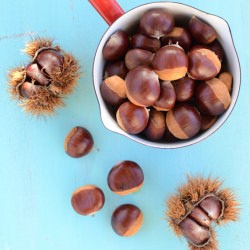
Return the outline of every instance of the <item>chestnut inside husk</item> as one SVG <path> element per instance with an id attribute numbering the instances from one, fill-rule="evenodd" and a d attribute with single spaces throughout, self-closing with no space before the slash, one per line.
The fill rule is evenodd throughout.
<path id="1" fill-rule="evenodd" d="M 167 212 L 168 222 L 175 234 L 179 237 L 183 236 L 187 239 L 190 250 L 199 249 L 203 250 L 208 249 L 218 249 L 217 237 L 214 229 L 214 225 L 221 225 L 231 221 L 237 221 L 239 214 L 239 204 L 233 192 L 228 188 L 222 188 L 222 181 L 217 178 L 206 177 L 200 176 L 187 176 L 187 182 L 178 188 L 177 193 L 171 196 L 167 201 Z"/>
<path id="2" fill-rule="evenodd" d="M 23 51 L 31 57 L 31 62 L 26 66 L 15 68 L 9 73 L 9 90 L 13 99 L 17 99 L 20 106 L 22 106 L 24 110 L 38 117 L 54 114 L 57 108 L 64 105 L 63 98 L 72 93 L 75 86 L 80 75 L 80 67 L 78 61 L 70 54 L 64 51 L 58 46 L 54 45 L 52 40 L 48 38 L 42 38 L 38 37 L 28 43 Z"/>

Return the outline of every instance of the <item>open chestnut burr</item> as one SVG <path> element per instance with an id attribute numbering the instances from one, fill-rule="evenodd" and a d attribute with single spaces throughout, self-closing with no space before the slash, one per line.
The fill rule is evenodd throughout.
<path id="1" fill-rule="evenodd" d="M 197 249 L 204 250 L 210 249 L 217 250 L 218 246 L 217 237 L 214 229 L 214 225 L 221 225 L 238 219 L 239 213 L 239 205 L 233 192 L 227 188 L 222 188 L 222 182 L 218 178 L 214 178 L 209 177 L 207 178 L 200 176 L 195 177 L 187 176 L 187 183 L 178 188 L 178 192 L 170 197 L 167 202 L 167 211 L 166 213 L 169 225 L 178 237 L 184 236 L 187 239 L 189 248 L 193 250 Z"/>
<path id="2" fill-rule="evenodd" d="M 38 117 L 44 117 L 48 115 L 53 115 L 58 107 L 64 106 L 64 98 L 68 95 L 72 93 L 80 76 L 80 72 L 79 71 L 80 67 L 78 62 L 71 54 L 64 51 L 58 46 L 53 43 L 52 39 L 38 37 L 28 43 L 23 51 L 31 57 L 31 62 L 24 66 L 12 69 L 9 74 L 9 91 L 12 98 L 17 100 L 19 105 L 27 112 Z"/>
<path id="3" fill-rule="evenodd" d="M 144 181 L 144 177 L 143 172 L 139 165 L 135 162 L 126 160 L 128 161 L 123 161 L 118 163 L 114 166 L 113 166 L 108 175 L 108 185 L 111 190 L 115 193 L 121 195 L 125 195 L 138 191 L 142 186 Z"/>
<path id="4" fill-rule="evenodd" d="M 111 26 L 104 35 L 98 46 L 94 62 L 93 73 L 94 85 L 101 112 L 101 117 L 104 124 L 110 130 L 126 136 L 131 139 L 146 145 L 161 148 L 176 148 L 194 144 L 203 140 L 213 133 L 225 122 L 232 111 L 237 99 L 240 86 L 240 70 L 238 58 L 234 46 L 231 34 L 227 23 L 219 17 L 211 15 L 183 4 L 167 2 L 146 4 L 133 9 L 126 13 L 122 13 L 121 8 L 117 7 L 118 3 L 114 1 L 114 14 L 119 9 L 119 18 L 114 22 L 108 22 Z M 139 130 L 126 130 L 119 120 L 117 123 L 117 113 L 118 107 L 114 113 L 102 96 L 100 90 L 100 86 L 106 74 L 104 69 L 107 64 L 112 63 L 105 60 L 102 53 L 103 49 L 111 36 L 120 30 L 125 31 L 131 39 L 125 55 L 128 54 L 129 63 L 128 76 L 130 72 L 138 68 L 130 63 L 133 55 L 130 51 L 134 49 L 142 49 L 155 54 L 151 64 L 149 60 L 142 60 L 135 56 L 136 65 L 151 68 L 158 75 L 160 86 L 162 81 L 170 81 L 174 87 L 174 80 L 178 81 L 183 78 L 190 78 L 190 82 L 186 85 L 184 84 L 174 90 L 179 91 L 179 95 L 176 94 L 176 100 L 174 105 L 178 106 L 182 102 L 195 108 L 199 114 L 202 124 L 197 127 L 197 131 L 192 136 L 181 139 L 166 140 L 164 135 L 159 139 L 155 140 L 147 137 L 145 131 L 148 124 L 141 126 Z M 218 77 L 225 72 L 229 72 L 232 77 L 232 82 L 226 74 L 229 84 L 229 90 L 231 101 L 229 105 L 223 113 L 219 115 L 209 115 L 199 108 L 196 102 L 196 87 L 201 83 L 198 81 L 208 81 L 215 77 L 223 81 Z M 154 11 L 159 12 L 163 12 L 160 23 L 169 15 L 173 16 L 174 22 L 169 22 L 168 27 L 168 31 L 159 31 L 157 27 L 154 33 L 150 25 L 145 29 L 146 20 L 141 20 L 143 16 L 150 16 Z M 140 99 L 134 98 L 140 96 L 138 91 L 129 96 L 131 90 L 126 90 L 128 99 L 125 102 L 129 108 L 127 101 L 132 102 L 136 106 L 139 104 L 147 109 L 148 115 L 147 123 L 149 123 L 150 112 L 155 109 L 153 105 L 144 102 L 149 96 Z M 168 54 L 168 49 L 163 47 L 171 48 L 171 53 L 184 53 L 182 63 L 178 56 L 176 61 L 181 64 L 171 65 L 166 65 L 161 61 L 161 57 L 165 58 L 165 53 Z M 201 21 L 202 25 L 195 25 L 196 32 L 202 27 L 208 30 L 204 33 L 203 42 L 196 37 L 195 40 L 189 27 L 193 27 L 193 21 Z M 200 61 L 204 62 L 205 66 L 196 71 L 190 66 L 199 65 Z M 102 10 L 98 9 L 99 13 L 107 19 L 105 7 Z M 192 58 L 193 65 L 188 65 Z M 125 126 L 130 127 L 132 123 L 129 123 Z M 207 76 L 208 68 L 211 74 Z M 164 53 L 157 53 L 163 49 Z M 170 130 L 166 124 L 166 131 Z M 166 114 L 171 111 L 162 111 Z M 200 46 L 194 50 L 195 45 Z M 94 0 L 88 0 L 93 4 Z M 204 73 L 205 68 L 205 76 L 200 73 Z M 214 28 L 215 33 L 211 32 Z M 133 121 L 137 120 L 134 116 Z M 126 75 L 124 78 L 126 84 Z M 168 21 L 172 19 L 168 17 Z M 208 27 L 212 27 L 211 31 Z M 210 32 L 212 34 L 209 39 Z M 179 48 L 183 45 L 183 49 Z M 156 94 L 149 97 L 156 96 Z"/>

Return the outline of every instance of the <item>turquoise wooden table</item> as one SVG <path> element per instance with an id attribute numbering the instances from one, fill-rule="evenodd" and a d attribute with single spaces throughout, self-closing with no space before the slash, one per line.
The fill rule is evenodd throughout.
<path id="1" fill-rule="evenodd" d="M 98 105 L 92 83 L 92 64 L 96 48 L 100 39 L 108 26 L 86 0 L 45 0 L 41 2 L 29 0 L 17 1 L 10 0 L 1 2 L 0 28 L 0 119 L 1 123 L 0 136 L 0 250 L 7 250 L 133 250 L 137 249 L 146 250 L 187 249 L 186 241 L 176 238 L 165 222 L 165 201 L 185 179 L 186 173 L 218 176 L 225 181 L 225 185 L 233 188 L 241 204 L 241 212 L 240 221 L 217 229 L 221 250 L 245 250 L 250 249 L 249 237 L 250 219 L 250 134 L 249 130 L 250 118 L 250 77 L 249 20 L 250 4 L 247 0 L 209 1 L 184 0 L 180 2 L 217 15 L 227 20 L 230 26 L 241 64 L 242 76 L 240 97 L 232 114 L 220 130 L 199 144 L 176 150 L 161 150 L 142 145 L 107 130 L 101 122 Z M 36 35 L 53 37 L 65 50 L 72 52 L 80 62 L 84 72 L 74 93 L 66 99 L 66 106 L 58 110 L 55 116 L 44 121 L 35 119 L 25 113 L 11 100 L 7 91 L 7 72 L 12 67 L 28 61 L 27 57 L 20 52 L 26 42 Z M 107 175 L 111 167 L 120 160 L 134 160 L 141 166 L 145 175 L 145 184 L 139 192 L 123 197 L 113 194 L 107 186 Z M 142 209 L 145 219 L 141 230 L 133 237 L 123 238 L 115 234 L 111 227 L 110 220 L 113 210 L 122 203 L 133 203 Z M 71 194 L 76 188 L 89 183 L 97 185 L 103 189 L 106 199 L 105 207 L 93 217 L 84 217 L 75 213 L 70 204 Z M 88 128 L 93 135 L 96 148 L 84 158 L 74 159 L 65 154 L 63 146 L 65 137 L 71 128 L 79 125 Z M 125 11 L 141 4 L 151 2 L 146 0 L 136 0 L 132 1 L 118 0 Z"/>

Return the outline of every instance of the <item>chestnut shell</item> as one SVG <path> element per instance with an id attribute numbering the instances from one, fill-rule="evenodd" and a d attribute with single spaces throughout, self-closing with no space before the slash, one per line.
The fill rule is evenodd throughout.
<path id="1" fill-rule="evenodd" d="M 88 185 L 81 187 L 74 191 L 73 195 L 72 193 L 71 203 L 73 207 L 76 212 L 82 215 L 90 215 L 95 213 L 100 210 L 103 206 L 105 201 L 105 197 L 103 191 L 98 187 L 94 185 Z"/>
<path id="2" fill-rule="evenodd" d="M 108 175 L 108 185 L 111 190 L 116 193 L 121 195 L 125 195 L 136 191 L 142 186 L 144 181 L 144 177 L 143 172 L 139 165 L 135 162 L 126 160 L 118 163 L 111 169 Z"/>
<path id="3" fill-rule="evenodd" d="M 116 208 L 112 215 L 111 222 L 112 227 L 113 229 L 118 235 L 123 236 L 131 236 L 135 234 L 140 228 L 143 222 L 143 216 L 141 211 L 137 206 L 130 204 L 125 204 Z"/>
<path id="4" fill-rule="evenodd" d="M 90 152 L 92 150 L 94 142 L 91 134 L 87 129 L 78 126 L 72 129 L 65 139 L 64 146 L 65 152 L 70 156 L 74 158 L 78 158 L 84 156 Z"/>

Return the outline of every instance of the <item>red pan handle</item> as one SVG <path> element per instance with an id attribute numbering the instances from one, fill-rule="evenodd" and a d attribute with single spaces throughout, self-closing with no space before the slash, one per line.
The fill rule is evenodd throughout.
<path id="1" fill-rule="evenodd" d="M 124 14 L 124 12 L 116 0 L 88 0 L 108 24 L 109 25 L 110 25 L 117 19 Z"/>

